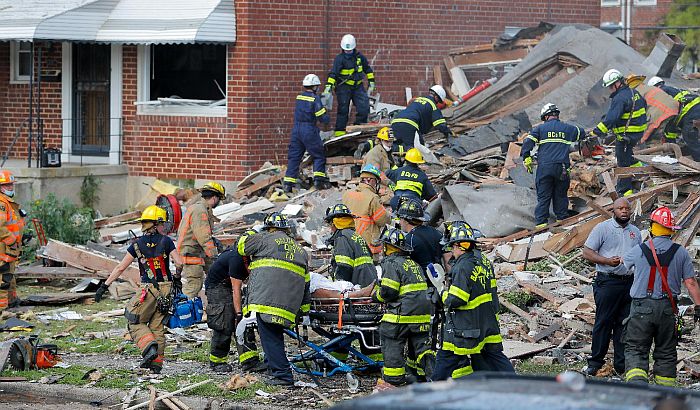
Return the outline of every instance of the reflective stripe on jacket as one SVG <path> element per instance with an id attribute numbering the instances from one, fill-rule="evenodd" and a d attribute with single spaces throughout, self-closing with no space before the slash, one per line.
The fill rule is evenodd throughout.
<path id="1" fill-rule="evenodd" d="M 425 134 L 433 128 L 437 128 L 441 133 L 450 133 L 449 129 L 441 112 L 432 96 L 418 97 L 392 119 L 391 123 L 406 123 L 411 125 L 421 134 Z"/>
<path id="2" fill-rule="evenodd" d="M 344 280 L 363 287 L 367 286 L 377 279 L 377 274 L 370 251 L 366 242 L 354 229 L 350 228 L 337 230 L 330 239 L 333 247 L 333 254 L 331 262 L 331 269 L 333 280 Z"/>
<path id="3" fill-rule="evenodd" d="M 334 87 L 343 85 L 353 87 L 360 85 L 365 74 L 370 84 L 375 81 L 374 73 L 365 56 L 356 50 L 352 53 L 340 53 L 335 57 L 332 68 L 328 75 L 327 85 Z"/>
<path id="4" fill-rule="evenodd" d="M 206 199 L 202 198 L 188 207 L 178 229 L 178 240 L 176 246 L 178 251 L 183 257 L 184 264 L 204 264 L 204 258 L 214 258 L 218 256 L 218 251 L 212 237 L 212 224 L 215 218 L 210 207 L 206 203 Z"/>
<path id="5" fill-rule="evenodd" d="M 387 312 L 383 315 L 382 322 L 402 324 L 425 324 L 430 323 L 431 315 L 431 303 L 426 292 L 428 288 L 422 268 L 409 257 L 397 254 L 393 254 L 384 257 L 380 263 L 382 270 L 382 281 L 377 285 L 377 289 L 372 298 L 378 302 L 387 303 Z"/>
<path id="6" fill-rule="evenodd" d="M 16 261 L 21 253 L 21 245 L 22 231 L 25 225 L 25 220 L 20 214 L 20 206 L 12 199 L 1 193 L 0 194 L 0 260 L 7 263 Z"/>
<path id="7" fill-rule="evenodd" d="M 611 94 L 611 100 L 610 107 L 604 119 L 592 131 L 599 136 L 604 136 L 610 131 L 617 136 L 620 141 L 625 135 L 633 140 L 639 140 L 643 134 L 647 127 L 646 102 L 639 92 L 626 85 Z"/>

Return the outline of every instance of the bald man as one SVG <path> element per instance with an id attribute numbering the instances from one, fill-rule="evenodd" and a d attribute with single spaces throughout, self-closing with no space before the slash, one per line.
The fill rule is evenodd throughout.
<path id="1" fill-rule="evenodd" d="M 621 376 L 625 370 L 624 345 L 622 341 L 623 321 L 629 314 L 631 301 L 629 292 L 633 281 L 633 271 L 626 268 L 621 258 L 631 249 L 641 243 L 641 231 L 630 223 L 631 212 L 630 203 L 624 198 L 618 198 L 613 205 L 613 217 L 595 226 L 584 244 L 583 257 L 587 260 L 596 264 L 597 273 L 593 288 L 596 311 L 595 321 L 592 333 L 592 353 L 585 371 L 589 376 L 595 376 L 598 371 L 604 365 L 611 338 L 613 342 L 614 352 L 614 369 Z"/>

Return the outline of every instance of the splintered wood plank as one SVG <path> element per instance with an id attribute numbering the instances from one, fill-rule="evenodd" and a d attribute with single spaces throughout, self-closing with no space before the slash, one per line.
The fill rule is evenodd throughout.
<path id="1" fill-rule="evenodd" d="M 95 227 L 98 229 L 102 227 L 116 223 L 124 222 L 129 221 L 136 219 L 140 217 L 141 212 L 137 210 L 136 211 L 128 212 L 123 214 L 117 215 L 110 217 L 97 219 L 94 221 Z"/>
<path id="2" fill-rule="evenodd" d="M 285 176 L 281 173 L 278 175 L 272 176 L 265 179 L 244 189 L 236 191 L 233 195 L 234 199 L 238 199 L 251 194 L 255 192 L 263 189 L 281 180 Z"/>
<path id="3" fill-rule="evenodd" d="M 557 305 L 561 305 L 564 301 L 552 293 L 548 291 L 541 288 L 533 283 L 523 282 L 519 281 L 518 284 L 528 292 L 539 296 Z"/>
<path id="4" fill-rule="evenodd" d="M 511 340 L 503 340 L 503 352 L 509 359 L 518 358 L 535 354 L 549 349 L 555 347 L 555 345 L 548 343 L 529 343 Z"/>
<path id="5" fill-rule="evenodd" d="M 608 192 L 608 194 L 613 201 L 617 199 L 618 197 L 618 193 L 617 195 L 615 184 L 610 174 L 610 172 L 606 171 L 601 174 L 603 178 L 604 183 Z"/>
<path id="6" fill-rule="evenodd" d="M 34 266 L 21 266 L 15 271 L 15 275 L 19 278 L 46 279 L 72 279 L 95 278 L 106 278 L 109 274 L 105 272 L 93 272 L 87 271 L 73 267 L 56 267 Z"/>

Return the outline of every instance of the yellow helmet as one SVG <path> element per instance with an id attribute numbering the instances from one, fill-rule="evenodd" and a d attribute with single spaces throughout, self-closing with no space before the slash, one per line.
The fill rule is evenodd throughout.
<path id="1" fill-rule="evenodd" d="M 420 164 L 425 163 L 425 161 L 422 156 L 421 152 L 416 148 L 412 148 L 407 151 L 407 152 L 405 156 L 405 160 L 412 163 L 416 164 Z"/>
<path id="2" fill-rule="evenodd" d="M 386 141 L 394 141 L 394 138 L 389 127 L 383 127 L 378 131 L 377 136 L 378 139 Z"/>
<path id="3" fill-rule="evenodd" d="M 142 221 L 148 221 L 165 222 L 167 219 L 167 214 L 165 210 L 155 205 L 152 205 L 145 208 L 139 220 Z"/>
<path id="4" fill-rule="evenodd" d="M 206 190 L 211 191 L 215 193 L 222 199 L 224 199 L 226 195 L 225 190 L 225 189 L 220 183 L 212 181 L 210 181 L 203 185 L 200 189 L 200 191 L 204 191 Z"/>

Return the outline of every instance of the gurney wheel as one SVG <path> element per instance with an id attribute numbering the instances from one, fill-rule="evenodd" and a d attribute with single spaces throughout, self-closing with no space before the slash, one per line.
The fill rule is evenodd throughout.
<path id="1" fill-rule="evenodd" d="M 351 373 L 346 373 L 346 382 L 347 380 L 348 389 L 352 392 L 357 392 L 359 388 L 360 384 L 360 380 L 355 376 Z"/>

